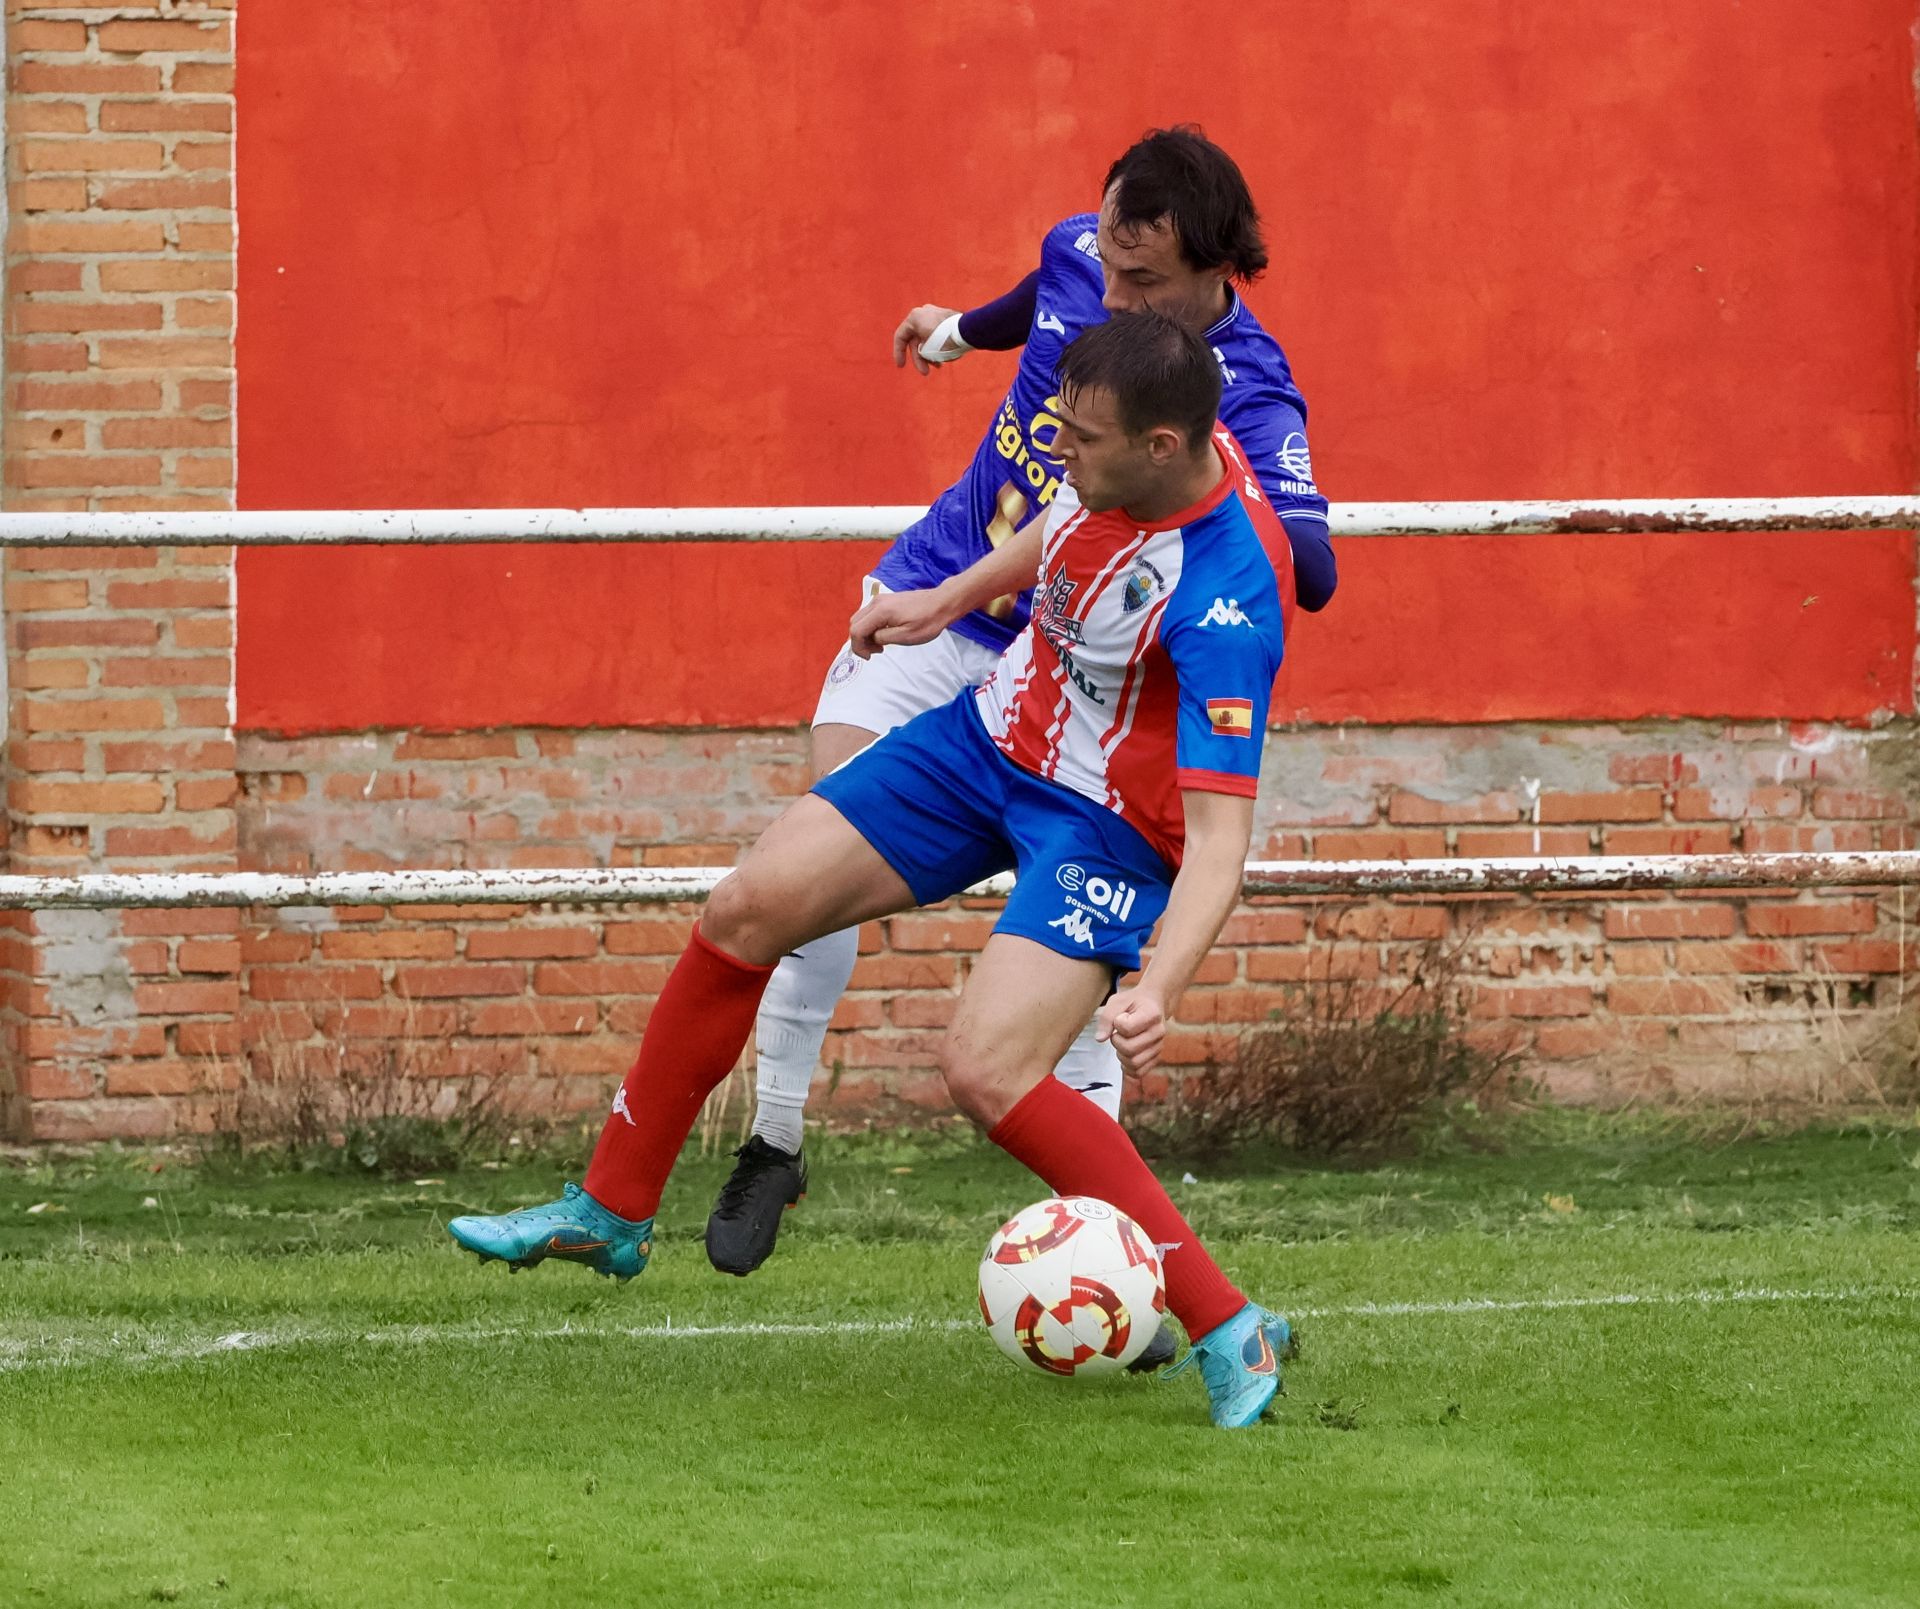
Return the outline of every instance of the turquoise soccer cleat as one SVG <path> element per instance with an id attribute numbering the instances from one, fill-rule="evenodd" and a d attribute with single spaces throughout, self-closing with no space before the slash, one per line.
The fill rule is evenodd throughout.
<path id="1" fill-rule="evenodd" d="M 1210 1397 L 1212 1423 L 1222 1428 L 1237 1429 L 1255 1424 L 1278 1392 L 1281 1382 L 1280 1359 L 1294 1354 L 1292 1329 L 1285 1318 L 1249 1302 L 1237 1314 L 1194 1342 L 1183 1359 L 1163 1372 L 1161 1378 L 1171 1378 L 1198 1362 Z"/>
<path id="2" fill-rule="evenodd" d="M 611 1213 L 578 1185 L 567 1183 L 560 1200 L 499 1215 L 468 1215 L 450 1221 L 447 1231 L 462 1246 L 484 1259 L 503 1260 L 515 1271 L 554 1257 L 584 1264 L 600 1274 L 626 1281 L 645 1269 L 650 1255 L 653 1218 L 634 1223 Z"/>

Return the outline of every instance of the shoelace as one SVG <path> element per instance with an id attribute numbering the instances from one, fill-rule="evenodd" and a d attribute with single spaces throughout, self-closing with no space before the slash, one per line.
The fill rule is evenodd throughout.
<path id="1" fill-rule="evenodd" d="M 549 1217 L 557 1219 L 570 1212 L 572 1220 L 586 1228 L 588 1232 L 616 1235 L 622 1231 L 632 1231 L 644 1238 L 650 1235 L 654 1219 L 652 1215 L 643 1220 L 624 1219 L 599 1203 L 578 1184 L 569 1183 L 564 1186 L 562 1198 L 549 1209 Z"/>
<path id="2" fill-rule="evenodd" d="M 530 1223 L 540 1225 L 545 1232 L 563 1226 L 570 1226 L 581 1217 L 579 1198 L 582 1193 L 577 1186 L 570 1183 L 565 1185 L 560 1199 L 543 1207 L 522 1210 L 537 1215 L 531 1218 Z"/>
<path id="3" fill-rule="evenodd" d="M 1190 1369 L 1196 1362 L 1200 1363 L 1203 1377 L 1211 1394 L 1214 1387 L 1217 1367 L 1222 1360 L 1216 1354 L 1212 1344 L 1204 1341 L 1190 1345 L 1185 1355 L 1172 1364 L 1159 1371 L 1158 1378 L 1162 1380 L 1170 1380 Z"/>
<path id="4" fill-rule="evenodd" d="M 717 1215 L 730 1215 L 743 1208 L 753 1187 L 765 1174 L 784 1164 L 762 1151 L 755 1150 L 750 1144 L 737 1149 L 734 1155 L 743 1164 L 725 1181 L 715 1210 Z"/>
<path id="5" fill-rule="evenodd" d="M 559 1201 L 541 1206 L 523 1209 L 513 1216 L 523 1216 L 523 1221 L 529 1230 L 536 1233 L 550 1233 L 561 1228 L 589 1228 L 587 1208 L 591 1201 L 583 1202 L 584 1192 L 579 1186 L 570 1183 L 564 1186 L 562 1196 Z"/>

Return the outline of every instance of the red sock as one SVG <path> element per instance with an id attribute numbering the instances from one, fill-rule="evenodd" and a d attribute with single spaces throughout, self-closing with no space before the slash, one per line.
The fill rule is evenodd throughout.
<path id="1" fill-rule="evenodd" d="M 1060 1196 L 1085 1195 L 1107 1201 L 1132 1217 L 1159 1246 L 1173 1248 L 1162 1253 L 1169 1305 L 1192 1339 L 1202 1336 L 1236 1314 L 1248 1300 L 1222 1273 L 1117 1122 L 1060 1080 L 1050 1075 L 1042 1078 L 989 1133 L 990 1139 L 1040 1176 Z"/>
<path id="2" fill-rule="evenodd" d="M 697 929 L 658 998 L 645 1031 L 639 1055 L 606 1122 L 585 1179 L 584 1188 L 600 1204 L 621 1217 L 638 1221 L 654 1215 L 665 1183 L 706 1098 L 734 1066 L 746 1042 L 773 968 L 754 966 L 731 957 L 707 941 Z"/>

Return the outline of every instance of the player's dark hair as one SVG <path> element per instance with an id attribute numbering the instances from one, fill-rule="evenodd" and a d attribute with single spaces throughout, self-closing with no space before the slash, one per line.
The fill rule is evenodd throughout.
<path id="1" fill-rule="evenodd" d="M 1085 330 L 1063 351 L 1055 373 L 1061 393 L 1067 397 L 1093 387 L 1113 395 L 1120 423 L 1133 436 L 1165 424 L 1181 430 L 1190 451 L 1199 451 L 1211 438 L 1223 387 L 1218 363 L 1205 342 L 1178 322 L 1157 312 L 1119 313 Z"/>
<path id="2" fill-rule="evenodd" d="M 1246 285 L 1266 270 L 1269 260 L 1257 210 L 1241 171 L 1226 152 L 1206 138 L 1197 124 L 1152 130 L 1114 162 L 1107 173 L 1102 193 L 1114 192 L 1115 223 L 1125 229 L 1151 228 L 1165 218 L 1171 220 L 1183 259 L 1196 270 L 1227 266 L 1232 278 Z"/>

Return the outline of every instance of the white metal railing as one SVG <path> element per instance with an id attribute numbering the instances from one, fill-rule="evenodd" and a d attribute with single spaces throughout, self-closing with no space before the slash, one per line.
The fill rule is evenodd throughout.
<path id="1" fill-rule="evenodd" d="M 562 870 L 407 870 L 314 874 L 89 874 L 62 877 L 0 876 L 0 909 L 294 906 L 665 903 L 703 899 L 727 872 L 726 867 Z M 1246 867 L 1245 893 L 1298 895 L 1630 892 L 1669 888 L 1704 890 L 1780 889 L 1816 882 L 1829 886 L 1894 886 L 1920 884 L 1920 850 L 1797 854 L 1252 862 Z M 1011 875 L 1001 875 L 968 891 L 979 895 L 1004 894 L 1012 885 Z"/>
<path id="2" fill-rule="evenodd" d="M 733 542 L 889 540 L 926 512 L 923 506 L 385 510 L 288 512 L 0 513 L 0 547 L 227 545 L 252 547 L 356 544 Z M 1331 531 L 1340 536 L 1911 529 L 1920 526 L 1920 497 L 1876 496 L 1723 499 L 1348 503 L 1332 507 Z"/>
<path id="3" fill-rule="evenodd" d="M 497 509 L 147 513 L 0 513 L 0 547 L 297 546 L 356 544 L 832 541 L 887 540 L 926 512 L 918 506 L 762 508 Z M 704 898 L 726 868 L 623 868 L 573 871 L 391 871 L 294 876 L 242 873 L 0 877 L 0 909 L 669 902 Z M 1247 894 L 1449 894 L 1906 885 L 1920 883 L 1920 851 L 1829 854 L 1492 858 L 1399 861 L 1255 862 L 1247 866 Z M 1913 529 L 1920 526 L 1920 497 L 1872 497 L 1355 503 L 1334 506 L 1331 527 L 1341 536 Z M 978 893 L 1003 893 L 1012 883 L 1003 876 L 979 887 Z"/>

